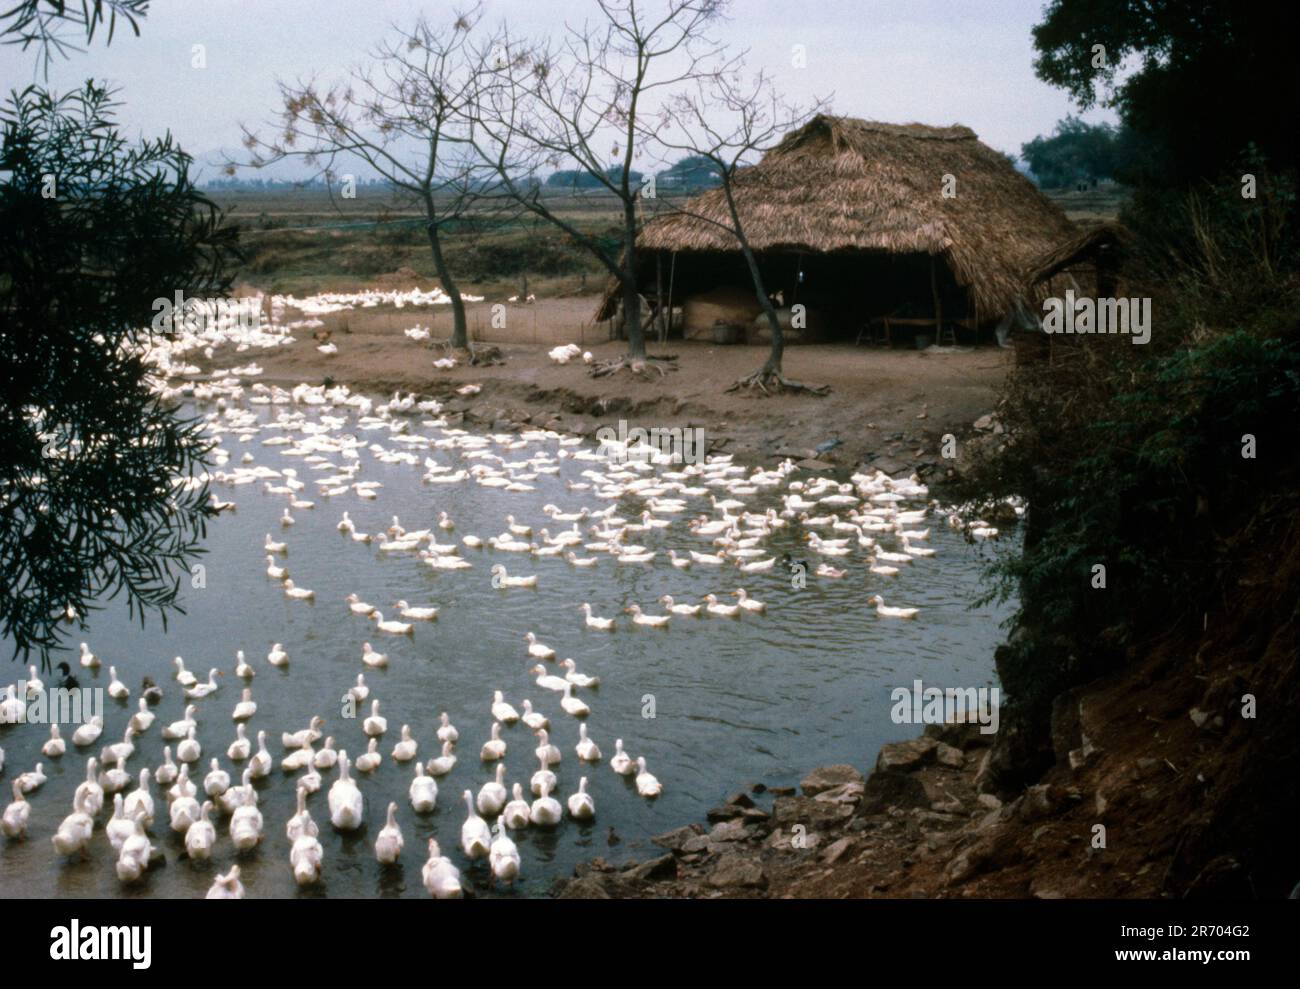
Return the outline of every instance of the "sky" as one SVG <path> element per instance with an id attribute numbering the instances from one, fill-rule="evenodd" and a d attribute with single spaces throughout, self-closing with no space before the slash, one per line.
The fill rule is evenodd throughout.
<path id="1" fill-rule="evenodd" d="M 1074 110 L 1066 94 L 1035 78 L 1030 28 L 1041 18 L 1043 0 L 733 0 L 730 19 L 717 33 L 732 47 L 749 50 L 748 66 L 770 70 L 780 91 L 798 103 L 830 95 L 835 113 L 898 123 L 965 124 L 996 149 L 1013 152 Z M 451 16 L 454 4 L 437 0 L 153 0 L 139 39 L 127 32 L 51 68 L 48 85 L 61 92 L 92 76 L 119 87 L 121 128 L 129 136 L 156 136 L 169 131 L 200 160 L 222 149 L 239 149 L 242 123 L 256 126 L 273 118 L 277 79 L 340 78 L 396 26 L 409 23 L 422 12 L 435 22 Z M 554 36 L 593 13 L 590 0 L 487 0 L 486 22 L 506 21 L 515 35 Z M 41 79 L 34 53 L 3 45 L 0 49 L 0 87 L 5 93 Z M 192 67 L 194 45 L 203 45 L 206 67 Z M 1105 110 L 1081 115 L 1092 123 L 1115 119 Z M 806 66 L 794 66 L 796 45 L 804 46 Z"/>

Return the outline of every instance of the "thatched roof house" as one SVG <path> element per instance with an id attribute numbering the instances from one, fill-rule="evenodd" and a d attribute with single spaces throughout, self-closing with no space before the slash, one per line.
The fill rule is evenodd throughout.
<path id="1" fill-rule="evenodd" d="M 1024 289 L 1023 275 L 1031 263 L 1076 233 L 1063 211 L 1014 168 L 1006 157 L 981 143 L 969 128 L 900 125 L 821 115 L 787 136 L 755 166 L 737 174 L 735 191 L 746 236 L 758 254 L 769 290 L 847 315 L 847 329 L 885 313 L 934 317 L 935 309 L 979 323 L 998 319 Z M 736 241 L 729 231 L 690 214 L 664 212 L 650 220 L 639 237 L 642 293 L 654 299 L 668 256 L 673 255 L 674 301 L 727 280 L 738 286 L 745 282 Z M 685 210 L 724 221 L 728 210 L 721 188 L 691 198 Z M 613 292 L 603 301 L 600 316 L 608 318 L 617 302 Z"/>

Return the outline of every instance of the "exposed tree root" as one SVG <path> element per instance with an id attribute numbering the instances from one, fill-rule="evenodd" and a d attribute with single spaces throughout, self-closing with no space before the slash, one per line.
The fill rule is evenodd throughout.
<path id="1" fill-rule="evenodd" d="M 643 358 L 633 358 L 626 356 L 593 364 L 590 370 L 591 377 L 598 378 L 614 374 L 624 369 L 641 378 L 650 378 L 649 370 L 654 369 L 662 379 L 670 370 L 676 370 L 676 355 L 668 356 L 650 356 Z"/>
<path id="2" fill-rule="evenodd" d="M 743 389 L 754 389 L 766 396 L 790 393 L 806 393 L 821 397 L 830 393 L 830 385 L 809 385 L 785 378 L 779 369 L 766 367 L 754 373 L 738 380 L 725 390 L 729 393 Z"/>
<path id="3" fill-rule="evenodd" d="M 430 347 L 440 347 L 445 355 L 454 357 L 458 363 L 470 366 L 488 366 L 506 363 L 503 352 L 497 347 L 493 345 L 486 345 L 475 348 L 471 343 L 468 347 L 455 347 L 449 339 L 430 342 Z"/>

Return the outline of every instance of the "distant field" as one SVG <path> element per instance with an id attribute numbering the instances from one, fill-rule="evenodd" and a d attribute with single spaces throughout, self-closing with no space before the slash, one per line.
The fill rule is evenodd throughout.
<path id="1" fill-rule="evenodd" d="M 355 199 L 333 199 L 323 190 L 213 191 L 213 198 L 241 225 L 248 262 L 239 279 L 246 286 L 267 292 L 304 294 L 321 291 L 350 291 L 381 284 L 431 283 L 436 277 L 420 211 L 383 193 L 362 188 Z M 445 237 L 445 253 L 465 292 L 496 297 L 534 292 L 543 297 L 571 296 L 600 290 L 607 275 L 592 256 L 556 227 L 535 218 L 505 219 L 479 214 Z M 608 240 L 615 250 L 622 230 L 617 201 L 611 197 L 563 195 L 551 202 L 579 230 Z M 1123 202 L 1123 192 L 1112 185 L 1093 190 L 1048 192 L 1074 222 L 1086 227 L 1115 218 Z"/>
<path id="2" fill-rule="evenodd" d="M 281 293 L 329 290 L 354 290 L 396 278 L 426 282 L 436 278 L 421 211 L 376 191 L 359 190 L 355 200 L 333 199 L 322 190 L 251 192 L 217 190 L 212 196 L 241 226 L 249 261 L 240 280 L 259 289 Z M 593 257 L 552 224 L 530 217 L 502 218 L 480 212 L 444 235 L 444 249 L 453 271 L 459 273 L 465 290 L 474 294 L 512 294 L 523 291 L 526 277 L 527 291 L 554 296 L 594 291 L 604 284 L 605 273 Z M 616 244 L 621 234 L 616 199 L 563 196 L 554 201 L 558 211 L 578 229 Z"/>

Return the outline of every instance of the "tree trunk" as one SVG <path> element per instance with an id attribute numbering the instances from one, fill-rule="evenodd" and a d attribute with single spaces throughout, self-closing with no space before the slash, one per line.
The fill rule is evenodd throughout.
<path id="1" fill-rule="evenodd" d="M 644 360 L 646 355 L 645 343 L 641 325 L 641 311 L 637 280 L 638 271 L 636 249 L 636 237 L 637 229 L 634 203 L 629 199 L 625 204 L 625 244 L 622 280 L 624 325 L 628 341 L 628 357 L 634 360 Z"/>
<path id="2" fill-rule="evenodd" d="M 757 298 L 767 319 L 771 335 L 771 346 L 768 358 L 760 374 L 765 377 L 773 374 L 782 375 L 782 362 L 784 347 L 783 327 L 767 293 L 754 254 L 748 243 L 742 239 L 741 244 L 742 253 L 748 266 Z"/>
<path id="3" fill-rule="evenodd" d="M 453 330 L 450 345 L 455 349 L 469 349 L 466 314 L 463 299 L 443 255 L 436 223 L 431 219 L 426 228 L 435 268 L 443 289 L 450 296 L 453 321 Z"/>

